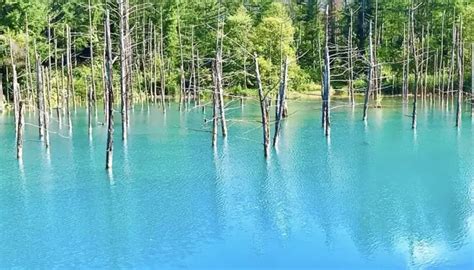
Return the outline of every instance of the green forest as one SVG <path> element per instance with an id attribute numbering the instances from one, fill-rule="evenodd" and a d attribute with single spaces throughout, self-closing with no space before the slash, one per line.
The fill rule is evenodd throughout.
<path id="1" fill-rule="evenodd" d="M 367 85 L 370 25 L 373 25 L 373 36 L 381 92 L 388 94 L 402 94 L 404 75 L 413 83 L 415 65 L 408 65 L 408 74 L 404 74 L 404 65 L 409 54 L 410 9 L 414 11 L 414 43 L 421 58 L 420 71 L 426 78 L 427 91 L 434 91 L 438 74 L 448 80 L 456 81 L 451 69 L 457 60 L 453 58 L 453 29 L 461 24 L 464 47 L 462 60 L 468 64 L 464 71 L 467 83 L 470 79 L 470 67 L 471 44 L 474 40 L 474 4 L 468 0 L 379 0 L 341 1 L 295 0 L 281 1 L 264 0 L 138 1 L 130 0 L 126 8 L 130 55 L 131 91 L 135 94 L 160 94 L 163 87 L 165 95 L 178 95 L 181 88 L 200 88 L 203 96 L 212 84 L 211 62 L 216 56 L 216 37 L 222 28 L 223 80 L 227 93 L 242 95 L 256 95 L 253 56 L 258 54 L 263 88 L 273 90 L 279 81 L 284 56 L 289 58 L 288 82 L 290 91 L 299 92 L 319 91 L 323 73 L 325 26 L 327 21 L 332 73 L 331 88 L 341 95 L 347 95 L 349 80 L 356 92 L 364 92 Z M 68 45 L 70 48 L 74 94 L 77 98 L 86 96 L 88 81 L 92 81 L 97 98 L 103 95 L 104 30 L 105 10 L 110 10 L 112 38 L 112 53 L 116 56 L 120 54 L 120 11 L 116 1 L 85 1 L 3 0 L 0 9 L 0 71 L 3 75 L 4 95 L 12 100 L 12 60 L 16 66 L 20 91 L 25 96 L 32 95 L 35 84 L 35 62 L 39 61 L 47 70 L 50 81 L 50 100 L 55 101 L 54 96 L 68 72 Z M 119 65 L 114 65 L 114 72 L 119 73 Z M 120 77 L 116 75 L 114 79 L 118 86 Z M 69 27 L 70 43 L 66 36 Z M 349 57 L 353 65 L 348 69 Z M 449 92 L 448 81 L 444 89 Z M 325 11 L 327 4 L 328 16 Z"/>

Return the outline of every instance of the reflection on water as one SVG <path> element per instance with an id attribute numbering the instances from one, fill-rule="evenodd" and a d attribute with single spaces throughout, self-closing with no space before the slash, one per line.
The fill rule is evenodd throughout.
<path id="1" fill-rule="evenodd" d="M 273 149 L 270 160 L 263 159 L 260 128 L 253 121 L 259 119 L 259 108 L 252 103 L 230 111 L 229 119 L 233 119 L 228 139 L 219 138 L 216 151 L 210 147 L 211 133 L 198 131 L 212 128 L 205 122 L 200 108 L 179 114 L 176 106 L 171 106 L 164 118 L 160 108 L 152 106 L 139 106 L 132 112 L 130 134 L 126 145 L 121 144 L 117 133 L 113 172 L 104 172 L 105 126 L 94 127 L 92 140 L 87 133 L 87 115 L 79 110 L 74 119 L 74 135 L 72 140 L 51 134 L 51 151 L 47 154 L 41 144 L 33 140 L 25 142 L 24 164 L 19 166 L 14 156 L 14 139 L 11 117 L 0 116 L 0 268 L 21 267 L 168 267 L 306 267 L 335 268 L 349 265 L 355 268 L 474 268 L 474 172 L 473 123 L 467 114 L 459 131 L 454 126 L 453 110 L 446 111 L 445 104 L 427 102 L 419 111 L 419 121 L 416 134 L 411 130 L 410 108 L 395 101 L 386 101 L 383 110 L 371 109 L 367 123 L 360 120 L 360 109 L 341 107 L 333 111 L 331 140 L 327 141 L 321 132 L 318 105 L 307 102 L 289 104 L 295 111 L 284 124 L 277 152 Z M 26 131 L 26 138 L 36 138 L 37 131 L 29 127 Z"/>

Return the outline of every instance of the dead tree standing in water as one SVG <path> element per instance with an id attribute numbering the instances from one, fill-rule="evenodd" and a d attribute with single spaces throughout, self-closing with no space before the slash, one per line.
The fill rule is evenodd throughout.
<path id="1" fill-rule="evenodd" d="M 471 46 L 471 113 L 474 117 L 474 43 L 472 43 Z"/>
<path id="2" fill-rule="evenodd" d="M 114 97 L 113 88 L 113 80 L 112 76 L 113 72 L 112 67 L 112 45 L 110 29 L 110 25 L 109 10 L 106 10 L 105 33 L 105 40 L 106 44 L 105 53 L 105 70 L 106 82 L 107 104 L 107 117 L 106 115 L 107 123 L 107 133 L 106 156 L 106 169 L 108 170 L 112 169 L 113 159 L 113 137 L 114 131 L 113 108 L 113 101 Z"/>
<path id="3" fill-rule="evenodd" d="M 128 11 L 128 4 L 127 0 L 118 0 L 119 4 L 120 26 L 120 71 L 121 103 L 122 127 L 122 140 L 127 141 L 128 125 L 128 88 L 129 84 L 128 83 L 128 69 L 127 65 L 128 63 L 127 58 L 128 54 L 127 52 L 128 48 L 127 43 L 129 33 L 126 32 L 127 27 L 126 25 L 127 21 L 126 19 Z"/>
<path id="4" fill-rule="evenodd" d="M 325 36 L 324 59 L 324 71 L 323 76 L 322 99 L 322 125 L 326 136 L 329 136 L 330 132 L 330 108 L 329 110 L 330 102 L 330 64 L 329 41 L 329 17 L 328 8 L 326 8 L 326 25 Z"/>
<path id="5" fill-rule="evenodd" d="M 348 65 L 349 75 L 348 86 L 349 102 L 353 108 L 355 105 L 355 97 L 353 81 L 354 77 L 353 58 L 353 11 L 354 10 L 350 9 L 350 23 L 348 35 L 348 44 L 349 48 L 348 53 Z"/>
<path id="6" fill-rule="evenodd" d="M 0 73 L 0 113 L 2 113 L 4 109 L 4 102 L 3 85 L 3 75 L 4 74 Z"/>
<path id="7" fill-rule="evenodd" d="M 256 77 L 258 89 L 261 112 L 262 123 L 263 135 L 264 155 L 266 159 L 269 155 L 270 137 L 269 114 L 269 107 L 267 102 L 267 98 L 263 90 L 260 74 L 257 55 L 255 55 L 255 59 Z"/>
<path id="8" fill-rule="evenodd" d="M 67 73 L 67 82 L 66 101 L 66 105 L 67 117 L 69 132 L 71 135 L 72 131 L 72 124 L 71 115 L 70 104 L 70 100 L 72 97 L 73 106 L 75 107 L 75 101 L 73 86 L 72 64 L 71 47 L 71 34 L 70 29 L 68 25 L 66 25 L 67 48 L 66 51 Z"/>
<path id="9" fill-rule="evenodd" d="M 23 155 L 23 148 L 24 120 L 24 103 L 23 101 L 19 101 L 19 106 L 18 104 L 19 109 L 18 116 L 18 123 L 16 126 L 16 135 L 17 155 L 17 159 L 21 160 Z"/>
<path id="10" fill-rule="evenodd" d="M 44 110 L 44 104 L 43 83 L 41 61 L 37 54 L 36 56 L 36 68 L 37 100 L 38 120 L 39 136 L 40 140 L 42 140 L 44 136 L 44 114 L 43 116 Z M 35 54 L 36 52 L 36 46 L 35 48 Z"/>
<path id="11" fill-rule="evenodd" d="M 457 98 L 456 121 L 456 127 L 459 127 L 461 125 L 462 107 L 463 98 L 464 76 L 464 69 L 463 65 L 464 61 L 463 52 L 464 54 L 462 31 L 462 18 L 461 21 L 456 32 L 456 45 L 457 51 L 458 73 L 458 85 Z"/>
<path id="12" fill-rule="evenodd" d="M 90 38 L 89 42 L 90 50 L 90 82 L 94 105 L 94 106 L 97 113 L 97 109 L 95 105 L 97 101 L 96 89 L 95 80 L 94 59 L 94 42 L 93 44 L 94 38 L 94 30 L 92 20 L 92 9 L 91 0 L 88 1 L 89 21 L 89 32 Z"/>
<path id="13" fill-rule="evenodd" d="M 163 112 L 164 113 L 166 112 L 166 108 L 165 99 L 166 92 L 165 71 L 164 50 L 164 41 L 163 30 L 164 32 L 163 23 L 163 11 L 161 8 L 160 15 L 160 36 L 159 51 L 160 71 L 160 86 L 161 104 Z"/>
<path id="14" fill-rule="evenodd" d="M 369 31 L 369 55 L 370 59 L 368 75 L 367 87 L 365 93 L 364 103 L 363 116 L 363 121 L 367 121 L 368 108 L 368 104 L 370 95 L 373 90 L 374 71 L 375 67 L 373 49 L 373 43 L 372 26 L 372 22 L 370 22 Z"/>
<path id="15" fill-rule="evenodd" d="M 411 6 L 413 7 L 410 10 L 410 36 L 409 40 L 411 49 L 413 55 L 415 71 L 414 94 L 413 106 L 412 115 L 412 129 L 416 129 L 417 121 L 417 99 L 418 95 L 419 79 L 419 57 L 417 51 L 416 44 L 414 17 L 415 7 Z"/>
<path id="16" fill-rule="evenodd" d="M 282 70 L 281 78 L 277 101 L 276 114 L 275 132 L 273 140 L 273 146 L 276 146 L 278 139 L 279 134 L 281 127 L 281 121 L 283 117 L 285 108 L 286 93 L 287 89 L 288 73 L 288 68 L 289 64 L 288 62 L 288 58 L 286 55 L 285 60 L 282 64 L 283 65 Z"/>
<path id="17" fill-rule="evenodd" d="M 14 106 L 15 124 L 15 129 L 17 133 L 18 131 L 19 117 L 19 105 L 21 98 L 16 68 L 13 49 L 13 42 L 10 38 L 10 57 L 12 68 L 12 75 L 13 95 Z"/>
<path id="18" fill-rule="evenodd" d="M 212 76 L 214 83 L 213 94 L 212 98 L 213 110 L 213 117 L 212 121 L 213 125 L 212 130 L 212 145 L 214 148 L 217 147 L 217 142 L 218 122 L 218 103 L 219 97 L 217 87 L 217 72 L 216 61 L 212 61 Z"/>

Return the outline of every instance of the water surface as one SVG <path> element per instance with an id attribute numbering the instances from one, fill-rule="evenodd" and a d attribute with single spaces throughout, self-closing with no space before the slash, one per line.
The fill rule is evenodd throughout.
<path id="1" fill-rule="evenodd" d="M 180 113 L 174 103 L 164 117 L 159 107 L 138 104 L 131 114 L 130 133 L 126 146 L 120 140 L 120 121 L 117 121 L 113 174 L 104 171 L 106 128 L 95 124 L 92 137 L 87 136 L 87 116 L 82 108 L 73 115 L 73 136 L 69 139 L 67 129 L 58 130 L 58 122 L 52 121 L 51 148 L 48 153 L 37 139 L 38 130 L 27 124 L 23 164 L 16 161 L 12 116 L 4 114 L 0 119 L 0 268 L 230 268 L 298 268 L 411 269 L 474 269 L 474 131 L 470 114 L 465 112 L 461 129 L 454 128 L 454 111 L 450 108 L 427 104 L 420 110 L 417 132 L 411 129 L 409 110 L 396 101 L 387 101 L 383 109 L 370 109 L 367 126 L 361 120 L 361 110 L 340 106 L 332 110 L 332 131 L 330 141 L 324 137 L 321 127 L 319 103 L 311 101 L 290 102 L 290 117 L 284 123 L 280 142 L 267 162 L 263 157 L 258 107 L 249 103 L 241 109 L 238 103 L 229 103 L 229 136 L 225 141 L 219 138 L 217 152 L 211 148 L 210 127 L 202 118 L 210 118 L 210 108 L 205 114 L 196 109 Z M 25 121 L 34 124 L 36 118 L 32 113 Z"/>

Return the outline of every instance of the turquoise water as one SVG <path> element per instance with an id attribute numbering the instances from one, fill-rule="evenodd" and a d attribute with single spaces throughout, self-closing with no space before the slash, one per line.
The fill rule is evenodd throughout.
<path id="1" fill-rule="evenodd" d="M 119 122 L 117 126 L 113 174 L 105 172 L 105 126 L 94 126 L 92 139 L 87 136 L 85 111 L 80 108 L 74 116 L 73 138 L 69 140 L 67 130 L 51 135 L 51 149 L 49 154 L 37 140 L 37 129 L 27 125 L 23 165 L 16 162 L 12 115 L 0 115 L 0 268 L 224 268 L 237 267 L 241 268 L 400 269 L 474 269 L 474 130 L 469 112 L 464 114 L 462 129 L 455 129 L 453 110 L 430 105 L 420 108 L 417 132 L 412 132 L 408 109 L 395 101 L 388 101 L 383 109 L 371 109 L 367 126 L 361 120 L 361 111 L 339 106 L 332 111 L 332 132 L 330 141 L 326 140 L 320 126 L 320 105 L 316 102 L 290 102 L 290 118 L 284 123 L 280 144 L 267 162 L 263 157 L 258 107 L 250 104 L 241 109 L 238 103 L 229 104 L 229 137 L 225 142 L 220 138 L 217 152 L 211 148 L 211 134 L 200 109 L 181 114 L 173 104 L 164 118 L 158 107 L 136 106 L 131 115 L 130 135 L 127 145 L 121 144 Z M 29 115 L 26 122 L 35 123 L 35 115 Z M 51 130 L 57 132 L 57 123 L 53 121 Z"/>

